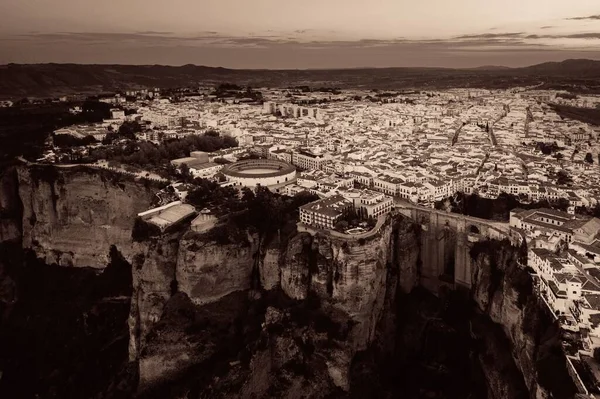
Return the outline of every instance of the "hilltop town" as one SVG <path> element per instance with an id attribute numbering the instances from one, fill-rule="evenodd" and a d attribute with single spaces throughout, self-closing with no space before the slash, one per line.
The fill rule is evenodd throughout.
<path id="1" fill-rule="evenodd" d="M 247 197 L 244 193 L 259 186 L 268 188 L 273 195 L 296 196 L 309 195 L 298 202 L 297 230 L 357 239 L 377 231 L 389 213 L 402 206 L 436 209 L 489 219 L 509 235 L 513 245 L 527 245 L 527 255 L 520 259 L 520 266 L 531 273 L 539 297 L 566 333 L 563 345 L 575 380 L 587 394 L 599 392 L 596 361 L 600 340 L 600 224 L 600 126 L 577 115 L 592 114 L 600 107 L 600 98 L 527 87 L 507 90 L 453 89 L 442 91 L 389 91 L 296 87 L 285 89 L 250 88 L 227 85 L 163 91 L 156 89 L 131 91 L 98 97 L 71 107 L 69 112 L 84 121 L 90 112 L 103 118 L 57 128 L 46 143 L 44 153 L 32 162 L 66 167 L 81 164 L 160 182 L 165 188 L 157 193 L 156 207 L 137 216 L 162 231 L 184 219 L 193 218 L 191 229 L 199 233 L 209 233 L 227 213 L 246 205 L 226 198 Z M 53 101 L 72 104 L 70 99 L 61 98 Z"/>
<path id="2" fill-rule="evenodd" d="M 428 206 L 460 192 L 493 199 L 503 192 L 519 197 L 523 202 L 566 199 L 575 207 L 594 207 L 600 197 L 600 152 L 597 140 L 600 127 L 561 117 L 554 108 L 565 105 L 595 110 L 600 104 L 600 97 L 571 95 L 561 92 L 539 91 L 527 88 L 498 91 L 475 89 L 456 89 L 440 92 L 341 91 L 333 89 L 314 91 L 302 87 L 285 90 L 253 89 L 225 85 L 219 89 L 208 88 L 165 95 L 156 90 L 135 91 L 98 99 L 115 107 L 101 123 L 65 127 L 54 132 L 55 140 L 65 135 L 90 140 L 85 146 L 68 148 L 71 160 L 73 152 L 85 155 L 119 131 L 123 123 L 137 126 L 132 138 L 157 144 L 174 139 L 216 131 L 237 141 L 237 147 L 209 154 L 209 161 L 232 162 L 251 153 L 264 158 L 276 158 L 294 165 L 300 170 L 297 181 L 282 190 L 288 193 L 307 188 L 322 197 L 334 194 L 350 180 L 385 194 Z M 65 151 L 54 147 L 40 161 L 65 161 Z M 218 167 L 202 172 L 202 177 L 212 178 L 219 173 Z M 76 106 L 72 112 L 82 112 Z"/>

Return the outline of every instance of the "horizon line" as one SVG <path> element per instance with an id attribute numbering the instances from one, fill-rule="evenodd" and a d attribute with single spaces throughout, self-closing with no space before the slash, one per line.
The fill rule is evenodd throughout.
<path id="1" fill-rule="evenodd" d="M 343 70 L 387 69 L 438 69 L 461 70 L 469 70 L 486 68 L 517 69 L 525 68 L 545 64 L 559 64 L 568 61 L 585 61 L 600 62 L 600 60 L 588 58 L 566 58 L 561 61 L 549 61 L 516 67 L 511 67 L 503 65 L 497 65 L 489 64 L 470 67 L 421 66 L 372 66 L 350 67 L 320 68 L 236 68 L 220 66 L 211 66 L 191 63 L 175 65 L 165 64 L 134 64 L 112 63 L 79 63 L 67 62 L 63 63 L 53 62 L 27 63 L 10 63 L 0 64 L 0 68 L 14 66 L 36 66 L 59 65 L 90 66 L 127 66 L 150 67 L 165 67 L 180 68 L 188 66 L 237 71 L 320 71 Z"/>

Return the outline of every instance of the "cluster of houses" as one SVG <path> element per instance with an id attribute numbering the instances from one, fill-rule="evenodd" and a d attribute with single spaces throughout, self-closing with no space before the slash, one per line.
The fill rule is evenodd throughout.
<path id="1" fill-rule="evenodd" d="M 530 210 L 514 209 L 510 216 L 510 226 L 526 240 L 528 249 L 527 264 L 534 279 L 535 290 L 541 300 L 559 323 L 562 329 L 570 333 L 570 340 L 574 342 L 576 350 L 571 350 L 567 355 L 567 365 L 581 391 L 588 394 L 600 392 L 600 370 L 593 360 L 595 350 L 600 347 L 600 219 L 592 217 L 584 217 L 550 209 L 536 209 Z"/>

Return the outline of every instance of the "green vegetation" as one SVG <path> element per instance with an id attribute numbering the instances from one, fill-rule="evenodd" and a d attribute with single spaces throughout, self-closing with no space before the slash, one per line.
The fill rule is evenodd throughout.
<path id="1" fill-rule="evenodd" d="M 575 94 L 567 93 L 558 93 L 556 96 L 556 97 L 566 99 L 576 99 L 579 97 Z"/>
<path id="2" fill-rule="evenodd" d="M 222 149 L 234 147 L 238 145 L 237 141 L 233 138 L 228 136 L 221 136 L 216 132 L 208 132 L 202 135 L 190 135 L 184 138 L 166 141 L 158 145 L 154 144 L 150 142 L 130 143 L 124 146 L 114 146 L 110 148 L 105 148 L 95 149 L 91 151 L 91 157 L 95 159 L 104 159 L 121 163 L 134 165 L 143 168 L 160 170 L 165 174 L 174 173 L 173 168 L 169 168 L 170 160 L 189 156 L 191 151 L 196 151 L 213 152 Z"/>
<path id="3" fill-rule="evenodd" d="M 550 143 L 541 142 L 537 142 L 536 145 L 536 149 L 541 152 L 545 155 L 549 155 L 556 152 L 560 150 L 560 148 L 556 142 Z"/>
<path id="4" fill-rule="evenodd" d="M 253 90 L 250 86 L 244 87 L 239 86 L 235 84 L 227 83 L 223 83 L 217 86 L 212 94 L 216 96 L 218 99 L 229 98 L 243 99 L 244 98 L 252 99 L 254 101 L 262 101 L 263 97 L 261 92 Z"/>
<path id="5" fill-rule="evenodd" d="M 229 187 L 225 188 L 215 187 L 214 183 L 208 181 L 188 194 L 188 202 L 194 205 L 199 209 L 206 207 L 214 209 L 217 216 L 223 216 L 221 222 L 210 231 L 205 233 L 204 237 L 222 244 L 247 242 L 246 231 L 255 232 L 265 239 L 266 243 L 277 233 L 285 229 L 288 224 L 298 222 L 298 210 L 300 206 L 318 199 L 316 195 L 306 192 L 302 192 L 290 197 L 272 193 L 268 188 L 259 186 L 255 192 L 247 188 L 243 188 L 241 197 L 238 197 L 236 190 Z"/>
<path id="6" fill-rule="evenodd" d="M 58 135 L 53 135 L 53 141 L 54 145 L 58 147 L 65 148 L 90 145 L 90 144 L 97 143 L 97 140 L 92 136 L 88 136 L 81 138 L 66 134 L 62 134 Z"/>
<path id="7" fill-rule="evenodd" d="M 53 130 L 77 124 L 100 122 L 104 118 L 109 117 L 110 105 L 91 100 L 83 103 L 79 102 L 73 102 L 42 104 L 32 104 L 26 103 L 5 108 L 0 108 L 0 148 L 2 148 L 0 159 L 9 159 L 22 154 L 26 159 L 37 159 L 42 154 L 45 139 Z M 83 112 L 76 114 L 69 113 L 69 109 L 74 106 L 82 106 Z"/>
<path id="8" fill-rule="evenodd" d="M 144 128 L 136 121 L 124 121 L 120 127 L 119 126 L 118 134 L 123 137 L 128 139 L 135 140 L 135 134 L 141 132 Z"/>
<path id="9" fill-rule="evenodd" d="M 564 170 L 560 170 L 556 175 L 556 181 L 558 185 L 566 186 L 572 183 L 572 178 L 568 173 L 568 172 Z"/>
<path id="10" fill-rule="evenodd" d="M 563 105 L 553 104 L 551 106 L 558 115 L 562 118 L 566 118 L 576 120 L 596 126 L 600 126 L 600 109 L 596 108 L 582 108 Z"/>
<path id="11" fill-rule="evenodd" d="M 507 221 L 510 216 L 510 211 L 516 208 L 528 209 L 551 208 L 566 211 L 569 205 L 568 200 L 562 198 L 555 202 L 550 202 L 546 200 L 530 203 L 521 203 L 518 198 L 510 194 L 502 193 L 495 199 L 482 198 L 477 194 L 471 194 L 457 193 L 457 195 L 435 203 L 435 208 L 442 210 L 449 204 L 452 212 L 480 218 L 485 219 Z"/>
<path id="12" fill-rule="evenodd" d="M 595 205 L 595 206 L 591 208 L 583 207 L 578 207 L 575 209 L 576 213 L 595 217 L 600 218 L 600 202 Z"/>
<path id="13" fill-rule="evenodd" d="M 595 163 L 594 162 L 594 160 L 592 154 L 589 152 L 587 152 L 584 161 L 591 164 Z"/>
<path id="14" fill-rule="evenodd" d="M 311 92 L 315 93 L 322 93 L 341 94 L 341 90 L 339 88 L 321 87 L 312 87 L 304 85 L 305 86 L 295 86 L 291 88 L 298 91 L 299 91 L 303 93 L 307 93 Z"/>
<path id="15" fill-rule="evenodd" d="M 336 223 L 334 227 L 337 230 L 344 233 L 347 229 L 357 227 L 362 223 L 366 223 L 365 227 L 369 230 L 375 227 L 376 223 L 376 219 L 372 217 L 368 217 L 363 213 L 359 213 L 352 207 L 344 210 L 342 217 Z"/>

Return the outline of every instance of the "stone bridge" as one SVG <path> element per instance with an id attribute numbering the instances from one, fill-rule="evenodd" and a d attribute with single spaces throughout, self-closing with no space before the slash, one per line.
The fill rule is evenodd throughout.
<path id="1" fill-rule="evenodd" d="M 471 287 L 471 262 L 470 250 L 475 242 L 485 239 L 511 239 L 509 224 L 432 209 L 402 201 L 396 201 L 395 208 L 397 212 L 412 219 L 421 226 L 421 260 L 422 264 L 420 279 L 423 287 L 435 293 L 443 286 L 454 287 L 458 286 Z"/>

